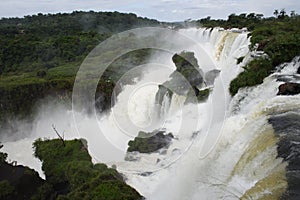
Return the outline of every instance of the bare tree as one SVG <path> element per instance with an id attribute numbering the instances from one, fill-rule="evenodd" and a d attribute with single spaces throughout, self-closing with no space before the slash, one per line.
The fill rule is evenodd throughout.
<path id="1" fill-rule="evenodd" d="M 64 147 L 66 146 L 65 143 L 64 137 L 64 133 L 63 133 L 62 137 L 56 129 L 54 125 L 52 123 L 52 127 L 55 132 L 59 138 L 62 142 Z"/>

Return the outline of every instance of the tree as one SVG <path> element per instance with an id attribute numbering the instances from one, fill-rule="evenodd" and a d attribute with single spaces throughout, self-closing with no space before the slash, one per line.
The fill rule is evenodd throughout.
<path id="1" fill-rule="evenodd" d="M 261 20 L 262 19 L 264 15 L 262 14 L 257 14 L 256 17 Z"/>
<path id="2" fill-rule="evenodd" d="M 286 13 L 285 9 L 281 9 L 280 13 L 278 14 L 281 14 L 277 17 L 281 19 L 285 18 L 286 14 Z"/>
<path id="3" fill-rule="evenodd" d="M 273 14 L 277 17 L 275 18 L 278 18 L 278 15 L 279 13 L 277 9 L 276 8 Z"/>
<path id="4" fill-rule="evenodd" d="M 52 127 L 55 132 L 59 138 L 62 142 L 62 143 L 65 148 L 66 144 L 65 146 L 64 134 L 63 133 L 62 137 L 56 129 L 54 125 L 52 123 Z"/>
<path id="5" fill-rule="evenodd" d="M 5 153 L 0 152 L 0 165 L 3 161 L 4 163 L 7 157 L 7 154 Z M 0 142 L 0 150 L 3 146 Z"/>

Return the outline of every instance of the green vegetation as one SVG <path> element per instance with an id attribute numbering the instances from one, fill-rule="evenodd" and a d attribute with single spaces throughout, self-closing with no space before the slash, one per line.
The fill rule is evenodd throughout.
<path id="1" fill-rule="evenodd" d="M 241 88 L 250 86 L 254 86 L 263 82 L 264 78 L 266 77 L 272 72 L 273 68 L 270 60 L 266 59 L 256 59 L 249 63 L 244 67 L 244 71 L 238 75 L 238 77 L 231 81 L 229 90 L 232 95 L 235 95 L 238 91 Z"/>
<path id="2" fill-rule="evenodd" d="M 126 184 L 122 175 L 115 169 L 109 168 L 104 164 L 93 164 L 85 145 L 87 141 L 78 139 L 67 141 L 61 139 L 45 140 L 38 139 L 34 142 L 35 154 L 42 162 L 42 168 L 46 176 L 46 180 L 42 180 L 35 171 L 27 167 L 19 165 L 15 166 L 5 161 L 7 155 L 0 152 L 1 157 L 0 168 L 0 199 L 11 200 L 31 199 L 36 200 L 75 199 L 79 199 L 128 200 L 137 200 L 142 198 L 138 192 Z"/>
<path id="3" fill-rule="evenodd" d="M 210 89 L 203 89 L 205 90 L 200 90 L 198 94 L 197 95 L 196 93 L 197 99 L 199 102 L 204 101 L 207 99 L 210 93 Z"/>
<path id="4" fill-rule="evenodd" d="M 7 181 L 6 180 L 4 181 L 0 181 L 0 199 L 7 199 L 14 194 L 14 190 L 15 190 L 13 186 Z"/>
<path id="5" fill-rule="evenodd" d="M 122 175 L 118 173 L 115 169 L 109 168 L 104 164 L 93 164 L 86 148 L 81 140 L 64 141 L 64 143 L 59 139 L 41 141 L 40 139 L 34 142 L 35 152 L 35 156 L 39 158 L 43 163 L 42 168 L 45 173 L 47 185 L 40 189 L 39 194 L 35 195 L 35 199 L 43 199 L 47 193 L 58 195 L 54 198 L 61 199 L 94 199 L 117 200 L 141 199 L 141 196 L 132 188 L 127 185 L 124 181 Z"/>
<path id="6" fill-rule="evenodd" d="M 283 8 L 281 11 L 275 10 L 274 13 L 275 17 L 263 18 L 263 15 L 254 13 L 246 14 L 244 13 L 239 15 L 233 14 L 230 15 L 227 20 L 215 20 L 208 18 L 206 18 L 196 21 L 207 27 L 213 27 L 218 26 L 226 28 L 232 28 L 236 27 L 240 28 L 247 27 L 251 32 L 251 47 L 253 48 L 255 44 L 259 44 L 257 50 L 262 50 L 268 55 L 270 60 L 254 60 L 247 65 L 244 72 L 239 75 L 236 79 L 234 79 L 230 85 L 230 91 L 231 95 L 235 95 L 239 88 L 256 85 L 262 83 L 263 79 L 267 76 L 280 64 L 285 62 L 289 62 L 296 56 L 300 56 L 300 16 L 295 13 L 295 11 L 292 11 L 289 17 L 286 12 Z M 239 63 L 242 60 L 238 60 Z"/>
<path id="7" fill-rule="evenodd" d="M 31 72 L 37 69 L 49 69 L 69 63 L 77 64 L 81 62 L 86 55 L 98 44 L 112 34 L 127 30 L 135 27 L 157 25 L 158 21 L 138 17 L 134 14 L 126 14 L 115 12 L 81 12 L 75 11 L 70 14 L 49 14 L 45 15 L 41 14 L 30 16 L 26 16 L 23 18 L 2 18 L 0 21 L 0 44 L 1 48 L 0 53 L 0 57 L 1 73 L 16 72 Z"/>
<path id="8" fill-rule="evenodd" d="M 75 77 L 80 65 L 89 52 L 102 41 L 116 33 L 137 27 L 158 25 L 159 21 L 138 17 L 134 14 L 126 14 L 115 12 L 75 12 L 68 14 L 49 14 L 45 15 L 41 14 L 19 18 L 2 18 L 0 21 L 0 96 L 5 98 L 0 98 L 0 121 L 3 121 L 10 117 L 31 117 L 33 110 L 33 106 L 38 100 L 47 96 L 58 96 L 66 99 L 70 98 L 71 93 Z M 115 63 L 111 71 L 105 73 L 104 79 L 100 81 L 98 85 L 97 94 L 104 96 L 103 104 L 101 109 L 105 109 L 109 107 L 111 93 L 114 86 L 109 80 L 116 80 L 118 75 L 111 72 L 125 72 L 130 61 L 134 64 L 144 62 L 149 54 L 146 50 L 125 55 Z M 110 77 L 113 73 L 115 77 Z"/>
<path id="9" fill-rule="evenodd" d="M 80 64 L 89 52 L 99 43 L 113 34 L 122 31 L 135 27 L 159 25 L 158 21 L 138 17 L 133 14 L 124 14 L 116 12 L 75 12 L 68 14 L 41 14 L 19 18 L 1 18 L 0 23 L 0 96 L 5 97 L 0 99 L 0 121 L 4 121 L 11 116 L 30 117 L 34 111 L 33 106 L 38 100 L 47 96 L 57 96 L 62 97 L 69 102 L 70 97 L 73 87 L 74 80 Z M 293 11 L 289 17 L 284 10 L 278 11 L 273 13 L 277 17 L 263 18 L 263 15 L 254 13 L 237 15 L 232 13 L 227 20 L 214 20 L 209 17 L 192 22 L 207 27 L 214 27 L 218 26 L 226 28 L 247 27 L 250 31 L 252 47 L 258 42 L 258 50 L 264 50 L 268 55 L 272 64 L 271 70 L 267 61 L 254 61 L 246 66 L 246 71 L 237 77 L 231 85 L 230 91 L 233 96 L 241 87 L 250 86 L 261 83 L 263 78 L 272 72 L 275 66 L 283 62 L 291 61 L 296 55 L 300 55 L 300 17 Z M 98 84 L 96 99 L 103 99 L 95 105 L 101 111 L 110 107 L 112 90 L 115 82 L 133 66 L 144 64 L 151 51 L 144 49 L 127 54 L 116 60 L 105 73 Z M 188 66 L 197 66 L 197 61 L 191 52 L 181 52 L 183 53 L 174 55 L 173 60 L 177 67 L 177 71 L 188 80 L 197 81 L 191 85 L 198 85 L 194 67 Z M 258 69 L 263 75 L 254 75 L 253 68 Z M 243 58 L 238 58 L 237 63 L 242 62 Z M 127 80 L 130 84 L 130 76 Z M 257 62 L 261 63 L 260 67 Z"/>

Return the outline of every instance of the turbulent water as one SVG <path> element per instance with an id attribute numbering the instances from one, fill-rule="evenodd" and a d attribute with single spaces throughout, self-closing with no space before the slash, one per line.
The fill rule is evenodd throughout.
<path id="1" fill-rule="evenodd" d="M 127 177 L 127 183 L 137 189 L 142 195 L 151 200 L 168 199 L 188 200 L 193 199 L 262 199 L 297 198 L 297 186 L 299 174 L 297 165 L 299 156 L 299 123 L 294 122 L 300 120 L 300 96 L 277 96 L 278 86 L 283 82 L 279 81 L 279 77 L 289 77 L 294 82 L 299 82 L 299 76 L 294 76 L 300 64 L 299 58 L 295 58 L 293 62 L 279 66 L 275 72 L 265 79 L 263 84 L 253 87 L 240 90 L 232 99 L 228 92 L 230 81 L 242 71 L 242 66 L 251 59 L 250 52 L 248 48 L 249 40 L 246 33 L 236 33 L 214 29 L 200 29 L 190 28 L 178 31 L 183 34 L 200 44 L 205 49 L 206 54 L 197 50 L 195 46 L 186 46 L 181 44 L 184 49 L 193 51 L 204 72 L 214 69 L 220 69 L 220 74 L 216 79 L 210 95 L 206 102 L 197 104 L 184 104 L 185 97 L 175 94 L 171 98 L 166 96 L 159 111 L 155 103 L 155 96 L 158 90 L 158 84 L 165 82 L 175 68 L 169 53 L 152 55 L 152 63 L 145 68 L 143 78 L 133 85 L 126 85 L 118 96 L 116 103 L 111 112 L 93 120 L 81 113 L 80 124 L 75 126 L 72 122 L 72 112 L 62 107 L 53 110 L 51 105 L 42 107 L 33 125 L 27 130 L 30 134 L 19 136 L 23 133 L 16 133 L 14 138 L 10 137 L 0 138 L 4 145 L 3 150 L 9 153 L 9 159 L 33 167 L 42 174 L 39 161 L 32 157 L 31 142 L 38 137 L 55 137 L 50 124 L 55 124 L 58 129 L 65 132 L 66 139 L 77 137 L 84 137 L 88 140 L 89 150 L 95 162 L 105 162 L 111 165 L 115 164 L 118 170 Z M 138 131 L 150 131 L 160 128 L 172 133 L 175 137 L 168 149 L 150 154 L 126 153 L 127 142 L 137 135 Z M 170 67 L 162 71 L 160 66 L 153 64 L 159 60 Z M 237 64 L 237 58 L 245 56 L 243 63 Z M 212 63 L 209 65 L 201 65 L 201 63 Z M 99 135 L 98 128 L 104 133 Z"/>

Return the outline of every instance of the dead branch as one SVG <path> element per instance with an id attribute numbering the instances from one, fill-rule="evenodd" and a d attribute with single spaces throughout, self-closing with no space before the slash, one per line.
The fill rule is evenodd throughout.
<path id="1" fill-rule="evenodd" d="M 59 138 L 62 142 L 64 147 L 67 145 L 65 145 L 64 136 L 64 132 L 62 137 L 56 129 L 53 123 L 52 126 L 52 127 L 55 132 Z"/>

